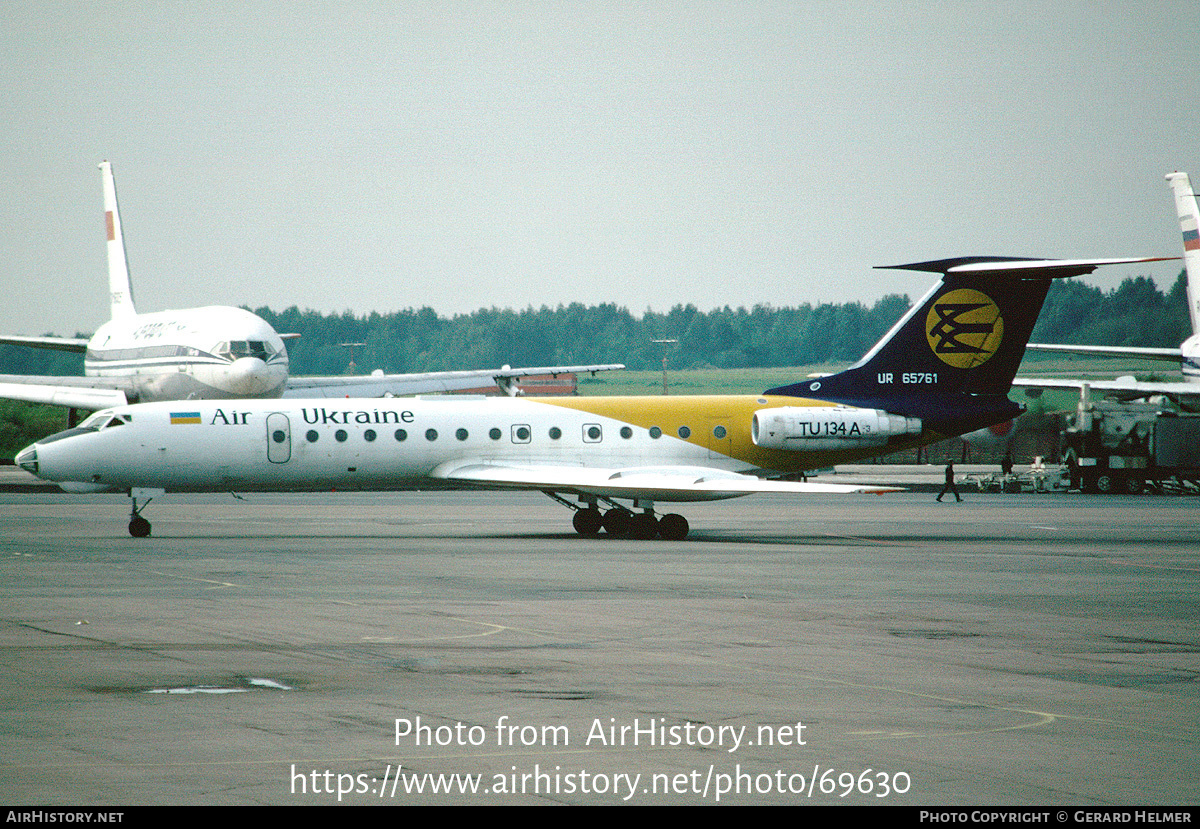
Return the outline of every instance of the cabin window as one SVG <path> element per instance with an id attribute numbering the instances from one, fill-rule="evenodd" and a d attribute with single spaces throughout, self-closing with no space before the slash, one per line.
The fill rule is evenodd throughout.
<path id="1" fill-rule="evenodd" d="M 311 443 L 316 443 L 319 438 L 319 433 L 315 430 L 309 430 L 306 434 L 306 440 Z"/>
<path id="2" fill-rule="evenodd" d="M 367 429 L 364 433 L 364 439 L 368 442 L 372 442 L 376 440 L 377 435 L 375 431 L 371 429 Z"/>
<path id="3" fill-rule="evenodd" d="M 685 426 L 680 426 L 678 430 L 678 434 L 680 438 L 686 439 L 690 437 L 691 431 L 689 427 Z"/>
<path id="4" fill-rule="evenodd" d="M 600 442 L 602 438 L 602 430 L 600 426 L 596 424 L 585 424 L 583 428 L 583 438 L 585 442 L 593 443 Z"/>
<path id="5" fill-rule="evenodd" d="M 493 440 L 498 440 L 502 437 L 502 433 L 500 429 L 493 427 L 489 432 L 489 437 Z"/>
<path id="6" fill-rule="evenodd" d="M 463 428 L 458 428 L 455 433 L 456 439 L 460 441 L 464 441 L 468 439 L 469 434 L 467 429 Z"/>
<path id="7" fill-rule="evenodd" d="M 656 426 L 652 426 L 649 431 L 650 438 L 656 439 L 660 438 L 662 434 L 662 430 Z"/>
<path id="8" fill-rule="evenodd" d="M 727 431 L 725 427 L 721 425 L 717 425 L 713 430 L 713 435 L 718 439 L 723 439 L 727 436 Z"/>
<path id="9" fill-rule="evenodd" d="M 338 429 L 335 433 L 335 439 L 339 442 L 345 442 L 348 436 L 347 431 Z"/>
<path id="10" fill-rule="evenodd" d="M 438 432 L 434 429 L 426 429 L 425 435 L 426 439 L 431 442 L 437 440 L 438 436 Z"/>
<path id="11" fill-rule="evenodd" d="M 560 428 L 556 427 L 552 427 L 549 431 L 549 437 L 554 440 L 557 440 L 561 438 L 562 432 Z"/>
<path id="12" fill-rule="evenodd" d="M 630 439 L 633 433 L 632 429 L 628 426 L 623 426 L 620 430 L 620 436 L 624 439 Z"/>
<path id="13" fill-rule="evenodd" d="M 397 429 L 394 434 L 395 440 L 398 442 L 404 442 L 407 438 L 407 434 L 406 430 L 402 429 Z"/>

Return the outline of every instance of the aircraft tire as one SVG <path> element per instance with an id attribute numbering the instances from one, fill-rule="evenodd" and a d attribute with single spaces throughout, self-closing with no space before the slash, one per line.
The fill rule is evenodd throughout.
<path id="1" fill-rule="evenodd" d="M 646 512 L 632 515 L 631 525 L 629 533 L 631 537 L 641 540 L 648 540 L 656 538 L 659 533 L 659 525 L 657 520 L 652 513 Z"/>
<path id="2" fill-rule="evenodd" d="M 149 521 L 139 515 L 132 518 L 129 523 L 128 530 L 131 537 L 140 538 L 148 537 L 151 532 L 151 525 Z"/>
<path id="3" fill-rule="evenodd" d="M 631 513 L 624 509 L 615 508 L 607 511 L 603 517 L 603 528 L 608 535 L 615 537 L 623 537 L 629 534 L 633 517 Z"/>
<path id="4" fill-rule="evenodd" d="M 577 510 L 573 517 L 573 526 L 577 533 L 583 536 L 596 536 L 602 528 L 603 524 L 603 518 L 598 509 L 592 508 Z"/>
<path id="5" fill-rule="evenodd" d="M 1117 480 L 1115 476 L 1108 474 L 1100 474 L 1095 479 L 1095 487 L 1097 492 L 1104 494 L 1111 494 L 1118 491 Z"/>
<path id="6" fill-rule="evenodd" d="M 659 532 L 662 538 L 666 540 L 682 540 L 686 538 L 689 530 L 689 525 L 686 519 L 682 515 L 672 513 L 663 516 L 659 521 Z"/>

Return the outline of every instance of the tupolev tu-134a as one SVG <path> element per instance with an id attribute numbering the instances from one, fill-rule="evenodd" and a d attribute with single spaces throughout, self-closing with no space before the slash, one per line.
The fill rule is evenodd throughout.
<path id="1" fill-rule="evenodd" d="M 193 401 L 122 406 L 99 411 L 76 428 L 52 435 L 22 450 L 15 461 L 27 471 L 75 492 L 125 491 L 133 499 L 129 533 L 142 537 L 151 531 L 138 503 L 167 492 L 346 490 L 389 490 L 439 487 L 540 490 L 572 510 L 578 533 L 680 539 L 688 535 L 688 521 L 678 514 L 656 515 L 656 503 L 723 499 L 756 493 L 882 493 L 890 487 L 841 485 L 784 479 L 804 472 L 935 442 L 1011 419 L 1023 409 L 1007 396 L 1052 279 L 1090 273 L 1099 265 L 1159 261 L 1151 258 L 1056 260 L 974 257 L 898 266 L 942 275 L 940 279 L 858 363 L 839 373 L 766 390 L 760 395 L 673 397 L 326 399 Z"/>
<path id="2" fill-rule="evenodd" d="M 624 368 L 623 364 L 607 364 L 447 371 L 361 376 L 289 377 L 289 361 L 284 341 L 300 335 L 277 333 L 267 321 L 243 308 L 210 306 L 145 313 L 136 312 L 112 168 L 108 161 L 100 163 L 104 195 L 111 317 L 90 339 L 0 335 L 0 343 L 84 353 L 85 376 L 0 375 L 0 399 L 13 399 L 93 411 L 126 403 L 171 400 L 409 395 L 478 388 L 494 381 L 502 392 L 515 397 L 520 377 L 615 370 Z"/>

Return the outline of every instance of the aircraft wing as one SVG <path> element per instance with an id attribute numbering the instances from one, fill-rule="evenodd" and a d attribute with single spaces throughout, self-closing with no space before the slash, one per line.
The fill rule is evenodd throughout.
<path id="1" fill-rule="evenodd" d="M 1131 357 L 1149 360 L 1158 360 L 1179 362 L 1182 358 L 1182 348 L 1117 347 L 1109 346 L 1046 344 L 1028 343 L 1026 349 L 1031 350 L 1049 352 L 1097 356 Z"/>
<path id="2" fill-rule="evenodd" d="M 0 375 L 0 399 L 16 400 L 90 410 L 96 410 L 128 404 L 125 388 L 120 382 L 109 378 L 37 376 L 17 375 Z"/>
<path id="3" fill-rule="evenodd" d="M 1137 399 L 1157 395 L 1162 395 L 1175 399 L 1200 397 L 1200 383 L 1188 382 L 1168 382 L 1138 381 L 1132 378 L 1118 378 L 1111 380 L 1098 380 L 1092 381 L 1076 379 L 1026 378 L 1017 377 L 1013 381 L 1013 387 L 1034 388 L 1068 389 L 1081 390 L 1084 385 L 1094 392 L 1100 393 L 1104 396 L 1124 400 Z"/>
<path id="4" fill-rule="evenodd" d="M 772 480 L 709 468 L 684 466 L 605 468 L 543 464 L 517 465 L 492 463 L 481 460 L 476 462 L 456 461 L 433 470 L 431 477 L 453 482 L 483 486 L 563 492 L 621 498 L 641 498 L 666 501 L 696 501 L 728 498 L 757 493 L 848 494 L 862 493 L 873 494 L 901 491 L 897 488 L 884 486 L 832 484 Z"/>
<path id="5" fill-rule="evenodd" d="M 499 369 L 432 372 L 405 374 L 381 374 L 362 376 L 290 377 L 283 397 L 381 397 L 386 395 L 399 396 L 448 392 L 479 387 L 495 382 L 504 393 L 512 394 L 516 391 L 515 380 L 528 376 L 590 373 L 623 369 L 624 364 L 597 364 L 587 365 L 517 368 L 504 367 Z"/>
<path id="6" fill-rule="evenodd" d="M 0 345 L 17 345 L 81 353 L 86 352 L 90 340 L 75 338 L 40 337 L 7 335 L 0 335 Z"/>

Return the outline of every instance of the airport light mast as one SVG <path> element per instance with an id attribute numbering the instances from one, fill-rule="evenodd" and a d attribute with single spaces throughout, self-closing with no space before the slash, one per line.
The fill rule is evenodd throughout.
<path id="1" fill-rule="evenodd" d="M 679 343 L 677 339 L 656 339 L 651 342 L 664 345 L 662 360 L 663 382 L 663 395 L 668 396 L 667 369 L 667 350 L 666 345 Z"/>

